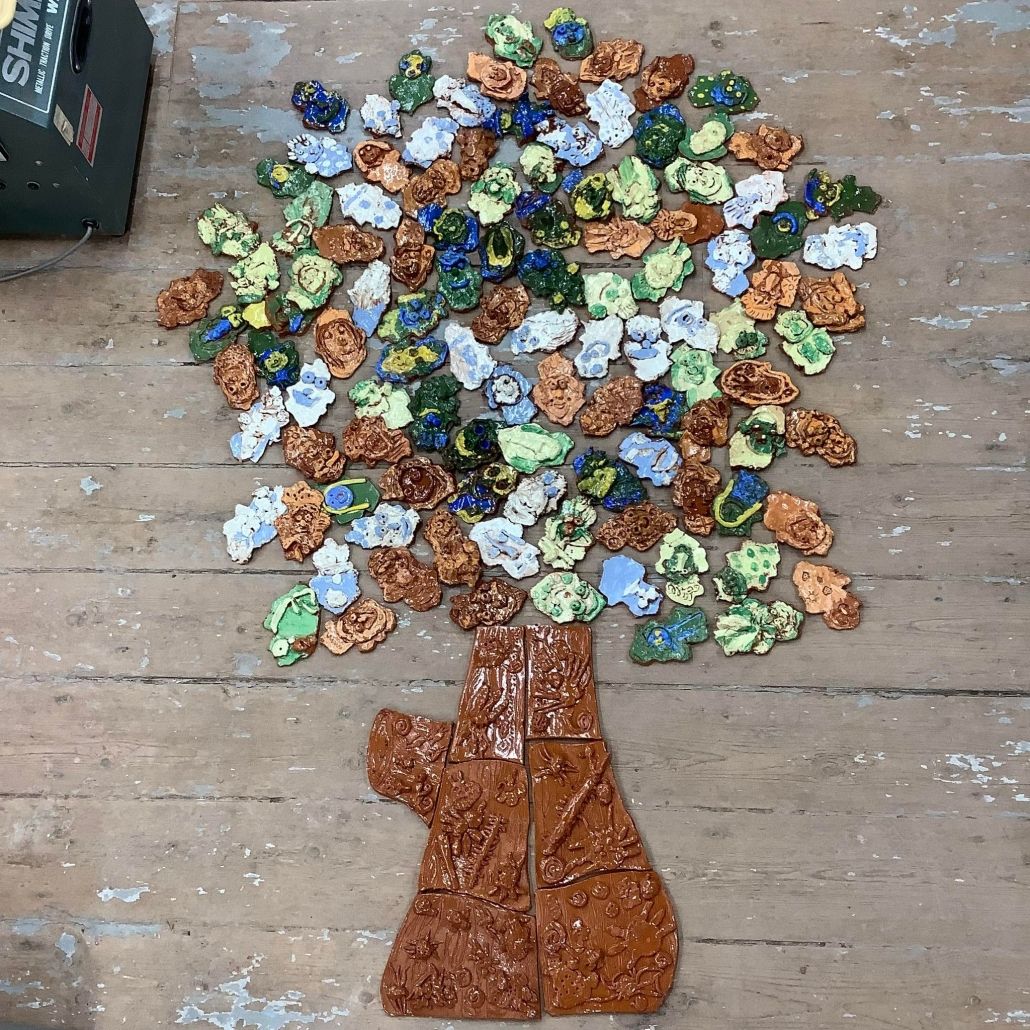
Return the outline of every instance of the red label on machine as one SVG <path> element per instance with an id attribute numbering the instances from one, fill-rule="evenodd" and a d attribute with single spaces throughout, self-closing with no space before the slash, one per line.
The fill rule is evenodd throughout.
<path id="1" fill-rule="evenodd" d="M 84 94 L 76 139 L 76 145 L 83 154 L 88 163 L 92 166 L 94 162 L 102 113 L 102 107 L 91 89 L 87 86 Z"/>

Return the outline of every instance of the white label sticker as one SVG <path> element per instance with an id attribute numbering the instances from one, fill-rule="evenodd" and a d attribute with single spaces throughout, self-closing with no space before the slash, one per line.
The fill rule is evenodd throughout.
<path id="1" fill-rule="evenodd" d="M 74 139 L 74 129 L 71 123 L 59 105 L 55 105 L 54 120 L 54 124 L 58 131 L 64 139 L 66 143 L 70 145 Z"/>

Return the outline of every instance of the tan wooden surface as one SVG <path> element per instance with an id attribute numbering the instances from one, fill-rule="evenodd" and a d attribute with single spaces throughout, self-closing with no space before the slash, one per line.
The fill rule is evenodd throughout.
<path id="1" fill-rule="evenodd" d="M 870 329 L 845 339 L 827 375 L 803 383 L 803 402 L 837 413 L 859 440 L 860 465 L 836 471 L 792 453 L 777 463 L 772 482 L 819 501 L 838 535 L 829 560 L 851 573 L 867 607 L 860 632 L 835 635 L 817 623 L 764 658 L 724 658 L 708 643 L 689 666 L 636 668 L 625 657 L 633 620 L 607 612 L 594 626 L 602 715 L 625 797 L 678 906 L 683 946 L 674 996 L 656 1017 L 565 1019 L 570 1028 L 744 1030 L 1030 1026 L 1030 703 L 1027 669 L 1028 383 L 1026 4 L 1015 0 L 759 4 L 730 0 L 711 7 L 633 3 L 581 6 L 600 36 L 635 35 L 654 53 L 690 50 L 703 72 L 729 65 L 752 76 L 763 100 L 757 114 L 805 133 L 804 163 L 859 175 L 891 200 L 876 216 L 882 254 L 858 274 Z M 271 222 L 277 207 L 253 182 L 251 168 L 300 125 L 287 103 L 293 80 L 313 76 L 342 85 L 352 101 L 383 85 L 397 54 L 414 43 L 432 48 L 441 70 L 458 75 L 490 9 L 385 2 L 157 2 L 147 8 L 159 49 L 134 227 L 126 239 L 96 242 L 55 272 L 0 289 L 2 349 L 0 695 L 0 1025 L 98 1030 L 189 1025 L 276 1030 L 306 1025 L 382 1029 L 377 980 L 413 889 L 425 828 L 412 814 L 370 792 L 362 764 L 369 721 L 383 704 L 452 719 L 470 642 L 439 610 L 414 616 L 372 656 L 335 659 L 325 652 L 287 671 L 273 665 L 259 624 L 270 599 L 298 578 L 271 545 L 240 569 L 225 559 L 220 525 L 259 482 L 292 482 L 275 449 L 260 466 L 236 466 L 225 444 L 236 422 L 184 340 L 153 323 L 153 295 L 171 278 L 205 262 L 191 225 L 198 211 L 222 196 Z M 2 243 L 2 267 L 51 253 L 53 241 Z M 684 295 L 713 299 L 701 266 Z M 550 5 L 534 0 L 521 8 L 539 24 Z M 339 400 L 325 423 L 342 424 L 348 405 Z M 596 548 L 582 568 L 596 575 Z"/>

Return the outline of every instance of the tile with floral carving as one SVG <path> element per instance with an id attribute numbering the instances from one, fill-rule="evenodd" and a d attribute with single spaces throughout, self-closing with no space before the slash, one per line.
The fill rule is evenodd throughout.
<path id="1" fill-rule="evenodd" d="M 482 628 L 477 632 L 461 699 L 449 760 L 455 762 L 496 758 L 519 763 L 523 761 L 526 681 L 525 653 L 522 628 L 498 627 Z"/>
<path id="2" fill-rule="evenodd" d="M 537 912 L 544 1009 L 553 1016 L 587 1013 L 632 1013 L 637 1015 L 657 1011 L 670 992 L 676 968 L 678 949 L 676 917 L 666 890 L 656 873 L 631 871 L 599 874 L 566 886 L 537 891 Z"/>
<path id="3" fill-rule="evenodd" d="M 416 897 L 397 935 L 382 979 L 381 998 L 385 1012 L 394 1016 L 418 1016 L 451 1019 L 538 1019 L 540 1010 L 534 919 L 468 896 L 442 894 L 422 894 Z"/>
<path id="4" fill-rule="evenodd" d="M 516 911 L 528 911 L 530 904 L 528 869 L 529 806 L 526 773 L 524 766 L 500 760 L 477 760 L 446 765 L 435 813 L 420 870 L 418 887 L 420 892 L 441 890 L 474 896 Z"/>

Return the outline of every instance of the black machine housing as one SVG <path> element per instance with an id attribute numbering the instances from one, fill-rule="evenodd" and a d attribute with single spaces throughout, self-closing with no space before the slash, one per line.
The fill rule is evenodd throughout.
<path id="1" fill-rule="evenodd" d="M 148 92 L 153 37 L 134 0 L 16 0 L 14 20 L 0 32 L 0 235 L 81 236 L 89 223 L 99 235 L 120 235 L 128 231 Z"/>

